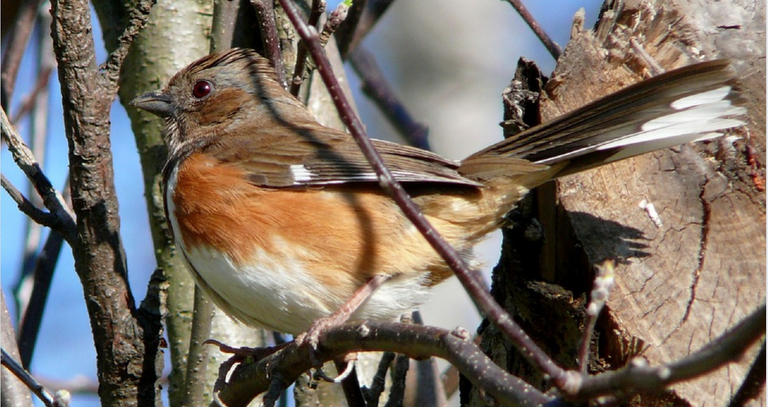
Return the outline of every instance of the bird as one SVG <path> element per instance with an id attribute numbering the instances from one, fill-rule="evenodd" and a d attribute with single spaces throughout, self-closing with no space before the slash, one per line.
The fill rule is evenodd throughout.
<path id="1" fill-rule="evenodd" d="M 372 320 L 392 321 L 426 301 L 431 287 L 453 276 L 450 268 L 378 184 L 378 177 L 348 133 L 321 125 L 301 101 L 282 88 L 269 61 L 253 50 L 235 48 L 203 57 L 175 74 L 164 88 L 138 96 L 130 104 L 164 119 L 163 136 L 169 151 L 162 178 L 166 217 L 177 251 L 199 287 L 221 310 L 243 323 L 297 336 L 310 329 L 319 321 L 337 316 L 337 322 Z M 372 139 L 384 162 L 431 223 L 465 260 L 474 265 L 473 247 L 492 231 L 504 226 L 506 216 L 530 190 L 550 180 L 659 149 L 720 136 L 725 130 L 743 125 L 738 86 L 727 60 L 717 60 L 697 63 L 644 80 L 544 124 L 526 130 L 457 161 L 418 148 Z"/>

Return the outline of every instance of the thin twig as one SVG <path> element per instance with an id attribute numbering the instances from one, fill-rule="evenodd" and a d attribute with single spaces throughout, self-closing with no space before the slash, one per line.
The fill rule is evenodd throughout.
<path id="1" fill-rule="evenodd" d="M 578 373 L 565 371 L 554 363 L 530 338 L 502 307 L 488 293 L 484 282 L 477 273 L 472 271 L 468 265 L 458 253 L 437 231 L 426 219 L 405 191 L 400 183 L 396 181 L 373 146 L 361 123 L 354 113 L 338 83 L 319 43 L 317 32 L 303 23 L 293 3 L 287 0 L 280 0 L 288 16 L 291 20 L 300 36 L 306 41 L 310 54 L 318 66 L 318 70 L 339 112 L 340 116 L 368 161 L 378 176 L 380 185 L 385 192 L 390 195 L 403 212 L 453 271 L 479 309 L 506 334 L 531 363 L 551 378 L 557 387 L 568 387 L 573 380 L 578 380 Z"/>
<path id="2" fill-rule="evenodd" d="M 9 150 L 18 166 L 32 183 L 48 209 L 56 218 L 56 222 L 48 226 L 62 234 L 70 245 L 74 245 L 76 237 L 75 233 L 76 229 L 74 218 L 62 196 L 53 187 L 34 158 L 31 152 L 9 121 L 3 109 L 0 113 L 0 124 L 3 138 L 9 146 Z"/>
<path id="3" fill-rule="evenodd" d="M 604 307 L 608 299 L 611 290 L 614 284 L 614 271 L 615 263 L 611 260 L 609 260 L 596 267 L 596 274 L 593 289 L 590 295 L 590 302 L 586 309 L 587 319 L 585 326 L 583 335 L 578 352 L 577 360 L 579 365 L 579 371 L 583 374 L 587 373 L 589 358 L 589 352 L 592 336 L 597 319 L 601 311 Z"/>
<path id="4" fill-rule="evenodd" d="M 25 384 L 43 403 L 44 405 L 49 407 L 54 406 L 54 395 L 41 384 L 26 370 L 16 361 L 6 353 L 5 349 L 1 349 L 1 358 L 2 364 Z"/>
<path id="5" fill-rule="evenodd" d="M 402 406 L 404 402 L 406 386 L 406 379 L 409 368 L 410 360 L 408 356 L 400 354 L 398 354 L 395 359 L 394 365 L 392 368 L 392 385 L 389 393 L 389 397 L 384 407 L 391 407 Z"/>
<path id="6" fill-rule="evenodd" d="M 433 358 L 414 360 L 414 374 L 409 376 L 406 386 L 411 386 L 412 404 L 419 406 L 442 406 L 447 403 L 446 390 L 438 372 L 437 360 Z M 420 325 L 424 324 L 420 311 L 416 310 L 411 314 L 412 323 Z M 479 344 L 476 340 L 474 344 Z"/>
<path id="7" fill-rule="evenodd" d="M 64 239 L 62 235 L 55 231 L 51 231 L 43 247 L 38 254 L 33 271 L 34 283 L 29 299 L 29 305 L 24 311 L 19 330 L 19 343 L 21 360 L 24 366 L 30 366 L 38 336 L 54 273 Z"/>
<path id="8" fill-rule="evenodd" d="M 319 38 L 320 43 L 323 47 L 327 44 L 331 37 L 348 17 L 350 8 L 348 4 L 342 2 L 329 16 L 320 33 Z"/>
<path id="9" fill-rule="evenodd" d="M 345 51 L 342 55 L 346 58 L 356 49 L 362 40 L 372 29 L 393 2 L 395 0 L 368 0 L 359 21 L 358 21 L 353 34 L 345 43 Z"/>
<path id="10" fill-rule="evenodd" d="M 562 52 L 560 46 L 553 41 L 530 13 L 520 0 L 507 0 L 515 9 L 524 21 L 525 21 L 547 49 L 556 61 L 558 60 Z"/>
<path id="11" fill-rule="evenodd" d="M 29 113 L 37 102 L 39 94 L 47 89 L 50 79 L 52 73 L 53 67 L 46 67 L 38 77 L 33 90 L 27 95 L 24 98 L 20 103 L 16 112 L 10 121 L 15 125 Z"/>
<path id="12" fill-rule="evenodd" d="M 0 68 L 0 105 L 5 111 L 9 111 L 18 72 L 22 58 L 34 26 L 35 18 L 38 9 L 42 2 L 41 0 L 23 1 L 13 27 L 8 34 L 2 61 Z"/>
<path id="13" fill-rule="evenodd" d="M 258 20 L 266 57 L 270 60 L 276 72 L 280 84 L 283 88 L 287 88 L 286 75 L 283 63 L 281 50 L 280 49 L 274 9 L 274 0 L 250 0 L 257 14 Z"/>
<path id="14" fill-rule="evenodd" d="M 290 86 L 290 93 L 297 97 L 301 85 L 305 76 L 305 69 L 307 57 L 307 50 L 302 39 L 298 45 L 297 58 Z M 326 4 L 325 0 L 313 0 L 307 25 L 317 28 L 320 18 L 326 7 Z"/>
<path id="15" fill-rule="evenodd" d="M 56 215 L 38 208 L 29 200 L 2 174 L 2 186 L 17 205 L 17 208 L 35 222 L 43 226 L 49 227 L 53 228 L 58 222 L 58 218 Z"/>
<path id="16" fill-rule="evenodd" d="M 740 387 L 729 403 L 729 407 L 740 407 L 746 405 L 748 401 L 757 399 L 765 385 L 766 379 L 766 344 L 764 339 L 760 351 L 755 358 L 751 367 Z"/>
<path id="17" fill-rule="evenodd" d="M 331 36 L 335 33 L 340 24 L 345 21 L 350 7 L 346 3 L 342 3 L 332 12 L 331 12 L 318 37 L 320 46 L 325 47 L 330 40 Z M 305 56 L 306 71 L 312 71 L 316 69 L 316 65 L 313 60 L 308 60 Z"/>
<path id="18" fill-rule="evenodd" d="M 106 62 L 99 68 L 105 78 L 111 83 L 110 90 L 115 93 L 117 92 L 117 83 L 123 62 L 133 42 L 148 21 L 151 9 L 157 0 L 137 0 L 131 7 L 127 26 L 118 39 L 118 46 L 108 57 Z"/>
<path id="19" fill-rule="evenodd" d="M 618 389 L 628 392 L 656 391 L 670 385 L 706 374 L 728 363 L 738 360 L 749 347 L 766 334 L 766 305 L 764 304 L 738 324 L 699 350 L 680 360 L 661 366 L 647 366 L 643 359 L 636 358 L 627 366 L 617 371 L 605 372 L 598 375 L 582 377 L 583 383 L 576 387 L 560 389 L 569 397 L 578 400 L 589 400 L 599 396 L 613 394 Z"/>
<path id="20" fill-rule="evenodd" d="M 361 80 L 361 88 L 364 94 L 370 98 L 378 107 L 388 120 L 408 142 L 409 144 L 426 150 L 430 149 L 428 141 L 428 128 L 414 119 L 400 100 L 394 93 L 378 66 L 373 55 L 362 46 L 357 48 L 349 54 L 349 62 Z"/>
<path id="21" fill-rule="evenodd" d="M 24 240 L 21 269 L 13 288 L 14 297 L 20 322 L 20 329 L 19 341 L 22 348 L 19 358 L 26 367 L 30 366 L 32 350 L 27 344 L 34 344 L 41 321 L 47 293 L 40 297 L 41 291 L 36 285 L 38 281 L 45 281 L 54 270 L 45 268 L 51 264 L 55 265 L 59 252 L 54 246 L 47 243 L 51 240 L 58 241 L 59 247 L 62 240 L 61 234 L 52 231 L 48 236 L 44 253 L 39 249 L 43 227 L 28 217 L 25 220 Z M 48 85 L 52 72 L 56 65 L 52 48 L 52 40 L 49 35 L 40 33 L 36 37 L 38 54 L 36 60 L 37 83 L 31 96 L 22 105 L 14 120 L 29 113 L 29 146 L 40 165 L 44 167 L 47 154 L 50 92 Z M 36 208 L 44 206 L 42 199 L 31 183 L 27 183 L 27 195 Z M 41 27 L 48 27 L 51 23 L 51 13 L 38 13 L 37 24 Z M 28 335 L 30 326 L 34 332 L 34 340 L 30 341 Z M 67 178 L 63 195 L 67 194 L 69 182 Z M 41 255 L 51 256 L 41 262 Z"/>
<path id="22" fill-rule="evenodd" d="M 344 374 L 341 372 L 350 372 L 347 376 L 340 380 L 347 403 L 348 407 L 366 407 L 366 401 L 359 382 L 354 364 L 354 360 L 345 361 L 341 360 L 333 360 L 339 376 Z"/>
<path id="23" fill-rule="evenodd" d="M 351 2 L 351 7 L 349 7 L 349 14 L 344 24 L 340 27 L 337 36 L 339 51 L 342 57 L 342 61 L 346 59 L 349 51 L 351 50 L 350 45 L 356 31 L 362 15 L 367 7 L 368 0 L 356 0 Z"/>
<path id="24" fill-rule="evenodd" d="M 393 352 L 384 352 L 379 362 L 376 372 L 373 377 L 371 387 L 363 390 L 363 393 L 369 406 L 379 406 L 379 399 L 382 393 L 385 389 L 386 381 L 386 376 L 392 362 L 397 355 Z"/>
<path id="25" fill-rule="evenodd" d="M 235 1 L 227 0 L 214 0 L 213 5 L 213 16 L 211 26 L 211 37 L 210 52 L 212 53 L 221 50 L 229 49 L 233 44 L 233 40 L 235 36 L 236 19 L 239 11 L 240 3 Z"/>
<path id="26" fill-rule="evenodd" d="M 29 407 L 33 406 L 31 395 L 27 386 L 21 381 L 11 376 L 11 370 L 1 369 L 0 374 L 0 402 L 1 406 Z M 17 344 L 16 337 L 4 293 L 4 291 L 0 290 L 0 344 L 2 344 L 2 348 L 12 359 L 19 359 L 19 352 Z"/>

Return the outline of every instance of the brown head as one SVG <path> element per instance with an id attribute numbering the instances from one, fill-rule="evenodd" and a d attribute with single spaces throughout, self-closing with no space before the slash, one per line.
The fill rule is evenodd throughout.
<path id="1" fill-rule="evenodd" d="M 166 126 L 164 136 L 171 153 L 176 151 L 183 145 L 204 143 L 203 139 L 231 133 L 246 121 L 252 125 L 265 126 L 300 120 L 313 120 L 302 103 L 281 87 L 268 60 L 251 50 L 235 48 L 203 57 L 177 73 L 162 90 L 147 93 L 134 99 L 130 104 L 165 119 Z"/>

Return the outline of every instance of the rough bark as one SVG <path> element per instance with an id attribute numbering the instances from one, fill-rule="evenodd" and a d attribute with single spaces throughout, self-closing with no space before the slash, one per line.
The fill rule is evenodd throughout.
<path id="1" fill-rule="evenodd" d="M 652 364 L 667 363 L 693 352 L 746 316 L 765 300 L 765 195 L 764 191 L 765 143 L 765 2 L 623 1 L 623 8 L 607 4 L 595 31 L 576 30 L 542 95 L 540 113 L 543 122 L 648 76 L 650 69 L 631 45 L 637 43 L 663 68 L 670 69 L 705 59 L 729 58 L 742 84 L 749 125 L 732 133 L 742 138 L 731 146 L 726 141 L 702 146 L 686 146 L 655 153 L 563 179 L 538 191 L 537 208 L 524 207 L 522 212 L 534 213 L 545 227 L 541 230 L 536 223 L 523 223 L 507 233 L 504 263 L 496 271 L 494 291 L 562 365 L 572 367 L 582 324 L 580 315 L 592 281 L 591 265 L 609 258 L 619 258 L 615 288 L 598 327 L 598 338 L 592 345 L 592 372 L 619 367 L 638 354 Z M 698 379 L 676 386 L 665 393 L 634 398 L 634 404 L 723 405 L 737 392 L 758 349 L 753 349 L 745 359 Z M 485 345 L 497 360 L 536 385 L 546 382 L 502 342 L 492 328 L 486 330 Z M 640 206 L 642 201 L 654 204 L 663 224 L 658 227 Z M 544 243 L 530 236 L 545 235 Z M 764 394 L 754 403 L 764 403 Z M 540 250 L 540 257 L 529 255 Z M 474 396 L 473 403 L 483 404 Z"/>

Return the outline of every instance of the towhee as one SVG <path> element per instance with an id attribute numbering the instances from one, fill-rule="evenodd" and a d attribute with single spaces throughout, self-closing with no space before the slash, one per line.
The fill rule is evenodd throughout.
<path id="1" fill-rule="evenodd" d="M 163 172 L 165 211 L 177 248 L 197 283 L 222 310 L 245 323 L 296 335 L 311 327 L 314 321 L 334 315 L 344 319 L 392 320 L 425 301 L 429 287 L 453 275 L 450 269 L 378 185 L 376 175 L 349 134 L 320 125 L 301 102 L 281 87 L 269 62 L 250 49 L 233 49 L 204 57 L 178 72 L 164 89 L 137 97 L 131 104 L 164 118 L 169 157 Z M 727 61 L 710 61 L 667 72 L 596 101 L 548 123 L 526 130 L 457 162 L 417 148 L 373 140 L 384 160 L 429 221 L 470 262 L 475 244 L 504 223 L 504 217 L 530 189 L 555 178 L 658 149 L 719 136 L 719 131 L 744 124 L 734 117 L 746 111 L 732 104 L 737 97 Z"/>

